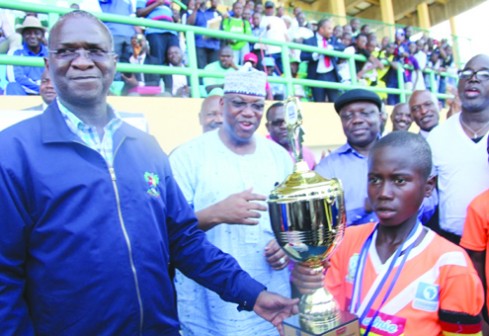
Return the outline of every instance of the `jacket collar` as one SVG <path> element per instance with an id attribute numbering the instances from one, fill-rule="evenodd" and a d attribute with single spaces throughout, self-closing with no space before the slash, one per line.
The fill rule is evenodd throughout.
<path id="1" fill-rule="evenodd" d="M 40 117 L 41 119 L 41 135 L 43 143 L 81 142 L 78 136 L 73 133 L 68 127 L 58 107 L 56 100 L 51 103 Z M 136 138 L 140 136 L 140 131 L 124 122 L 114 134 L 114 145 L 125 138 Z"/>

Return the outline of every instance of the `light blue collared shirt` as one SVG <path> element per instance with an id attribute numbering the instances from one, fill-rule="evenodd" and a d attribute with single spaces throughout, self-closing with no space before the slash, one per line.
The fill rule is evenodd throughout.
<path id="1" fill-rule="evenodd" d="M 83 143 L 92 149 L 100 153 L 110 167 L 114 166 L 113 165 L 114 154 L 113 149 L 113 135 L 122 124 L 122 120 L 115 111 L 110 110 L 111 118 L 104 128 L 104 134 L 101 139 L 98 133 L 96 127 L 87 125 L 59 101 L 59 99 L 56 99 L 60 111 L 69 129 L 83 141 Z"/>
<path id="2" fill-rule="evenodd" d="M 356 151 L 347 143 L 346 143 L 321 160 L 315 168 L 317 173 L 326 178 L 338 178 L 342 184 L 344 192 L 345 204 L 347 219 L 347 225 L 354 225 L 378 221 L 375 213 L 365 211 L 365 204 L 367 197 L 368 157 L 361 154 Z"/>

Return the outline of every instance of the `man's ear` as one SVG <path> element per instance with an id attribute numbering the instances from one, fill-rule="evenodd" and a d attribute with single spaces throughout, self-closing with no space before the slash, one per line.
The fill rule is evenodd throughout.
<path id="1" fill-rule="evenodd" d="M 425 197 L 430 197 L 432 193 L 436 186 L 436 180 L 437 182 L 436 176 L 431 176 L 427 179 L 425 187 Z"/>

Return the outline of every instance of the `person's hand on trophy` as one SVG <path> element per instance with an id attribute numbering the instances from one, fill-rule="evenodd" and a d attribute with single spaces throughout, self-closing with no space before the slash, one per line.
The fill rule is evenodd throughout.
<path id="1" fill-rule="evenodd" d="M 324 270 L 317 268 L 312 268 L 303 263 L 295 263 L 291 275 L 291 281 L 296 288 L 302 295 L 307 294 L 312 294 L 318 289 L 324 287 L 324 275 L 327 270 L 329 266 L 329 262 L 326 260 L 322 263 Z"/>
<path id="2" fill-rule="evenodd" d="M 281 270 L 287 267 L 289 263 L 289 259 L 284 250 L 280 247 L 275 239 L 271 239 L 265 248 L 265 257 L 270 266 L 275 270 Z"/>
<path id="3" fill-rule="evenodd" d="M 283 336 L 284 334 L 282 322 L 287 318 L 298 313 L 298 307 L 299 299 L 289 299 L 277 294 L 264 290 L 259 295 L 253 308 L 255 313 L 273 324 L 278 330 L 280 335 Z"/>

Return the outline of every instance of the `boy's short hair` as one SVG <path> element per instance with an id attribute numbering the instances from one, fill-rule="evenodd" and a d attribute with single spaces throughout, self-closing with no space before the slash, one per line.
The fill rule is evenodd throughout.
<path id="1" fill-rule="evenodd" d="M 375 143 L 370 152 L 369 161 L 371 160 L 373 152 L 381 148 L 390 147 L 396 148 L 404 155 L 413 158 L 413 162 L 419 169 L 424 178 L 428 179 L 430 177 L 432 170 L 432 155 L 430 147 L 428 143 L 421 135 L 408 132 L 409 131 L 394 131 L 383 137 Z"/>

